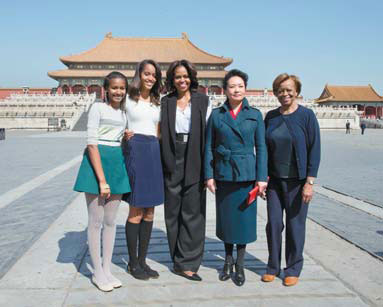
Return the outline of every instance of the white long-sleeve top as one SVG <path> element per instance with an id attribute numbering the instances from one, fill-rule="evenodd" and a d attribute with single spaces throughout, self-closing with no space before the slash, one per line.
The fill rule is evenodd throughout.
<path id="1" fill-rule="evenodd" d="M 128 123 L 128 129 L 131 130 L 136 134 L 140 134 L 157 136 L 157 130 L 158 124 L 160 120 L 160 107 L 152 103 L 140 100 L 137 102 L 127 97 L 126 104 L 126 111 Z"/>
<path id="2" fill-rule="evenodd" d="M 91 107 L 88 115 L 87 134 L 88 132 L 87 143 L 89 145 L 95 145 L 99 144 L 111 146 L 121 146 L 121 140 L 123 136 L 127 121 L 125 112 L 119 109 L 115 109 L 107 103 L 94 103 Z"/>

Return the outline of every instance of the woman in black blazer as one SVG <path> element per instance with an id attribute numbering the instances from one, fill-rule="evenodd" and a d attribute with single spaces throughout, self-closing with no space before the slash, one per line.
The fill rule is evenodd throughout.
<path id="1" fill-rule="evenodd" d="M 186 60 L 172 62 L 167 72 L 166 86 L 170 94 L 162 98 L 161 105 L 161 152 L 163 164 L 165 189 L 165 219 L 170 252 L 174 265 L 174 273 L 191 280 L 198 281 L 203 280 L 197 273 L 202 260 L 205 235 L 205 220 L 206 198 L 202 174 L 202 164 L 204 153 L 206 121 L 211 111 L 208 96 L 197 92 L 198 86 L 197 73 L 192 64 Z"/>

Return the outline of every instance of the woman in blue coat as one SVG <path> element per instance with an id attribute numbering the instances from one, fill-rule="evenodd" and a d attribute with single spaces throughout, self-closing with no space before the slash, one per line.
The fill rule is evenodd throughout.
<path id="1" fill-rule="evenodd" d="M 255 201 L 247 207 L 247 195 L 254 187 L 255 182 L 259 186 L 260 192 L 263 196 L 267 185 L 267 151 L 265 141 L 265 130 L 261 112 L 250 106 L 245 96 L 248 77 L 245 73 L 235 69 L 228 72 L 224 79 L 223 84 L 227 100 L 221 107 L 214 109 L 208 123 L 206 140 L 205 161 L 205 176 L 206 184 L 210 191 L 216 194 L 216 234 L 225 244 L 225 263 L 219 279 L 223 281 L 229 279 L 234 266 L 233 251 L 234 244 L 237 244 L 237 256 L 235 267 L 234 281 L 239 287 L 245 283 L 244 266 L 244 259 L 246 244 L 255 241 L 257 237 L 256 230 L 257 206 Z"/>

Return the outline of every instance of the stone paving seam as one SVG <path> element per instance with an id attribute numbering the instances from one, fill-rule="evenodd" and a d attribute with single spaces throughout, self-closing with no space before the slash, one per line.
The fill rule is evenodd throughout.
<path id="1" fill-rule="evenodd" d="M 78 156 L 63 164 L 34 178 L 27 182 L 5 193 L 0 196 L 0 209 L 6 206 L 17 199 L 53 178 L 67 170 L 71 168 L 80 162 L 82 158 L 82 154 Z"/>
<path id="2" fill-rule="evenodd" d="M 314 219 L 316 218 L 310 217 L 308 216 L 307 218 L 311 220 L 313 222 L 329 231 L 334 234 L 341 239 L 345 240 L 346 241 L 354 246 L 359 249 L 367 253 L 377 259 L 381 261 L 383 261 L 383 257 L 378 255 L 375 253 L 363 247 L 357 243 L 341 235 L 331 228 L 327 226 L 322 224 L 319 222 Z"/>
<path id="3" fill-rule="evenodd" d="M 350 283 L 339 276 L 341 275 L 326 266 L 323 262 L 313 255 L 312 255 L 308 249 L 304 252 L 311 257 L 310 258 L 327 272 L 333 276 L 347 288 L 351 291 L 355 293 L 359 296 L 361 300 L 371 306 L 377 306 L 376 304 L 362 293 Z M 335 235 L 342 240 L 344 240 L 351 244 L 355 247 L 359 249 L 364 252 L 366 252 L 365 250 L 356 245 L 352 242 L 340 236 L 336 233 L 312 219 L 312 218 L 308 217 L 309 220 L 319 226 L 325 229 Z M 370 253 L 367 254 L 369 254 L 375 258 L 381 259 Z"/>
<path id="4" fill-rule="evenodd" d="M 370 305 L 374 305 L 373 302 L 366 297 L 351 285 L 342 279 L 340 279 L 338 274 L 334 271 L 330 270 L 320 261 L 317 258 L 310 254 L 310 251 L 306 248 L 304 252 L 304 255 L 306 255 L 310 257 L 312 261 L 318 265 L 327 272 L 329 273 L 341 283 L 348 289 L 358 295 L 362 301 L 367 303 Z M 343 239 L 350 243 L 357 248 L 361 250 L 363 250 L 352 242 L 343 238 L 336 233 L 321 224 L 308 216 L 309 221 L 306 222 L 310 221 L 327 230 L 334 234 L 341 239 Z M 261 214 L 258 210 L 258 215 L 262 216 L 263 211 Z M 304 265 L 307 266 L 307 264 Z"/>
<path id="5" fill-rule="evenodd" d="M 82 254 L 79 261 L 77 262 L 76 263 L 76 272 L 73 277 L 69 284 L 69 285 L 66 289 L 65 288 L 66 292 L 64 299 L 62 303 L 62 307 L 66 306 L 66 302 L 69 296 L 70 292 L 73 288 L 72 286 L 75 282 L 76 281 L 79 274 L 81 274 L 80 271 L 80 269 L 84 262 L 87 254 L 88 252 L 88 244 L 86 244 L 85 246 L 84 244 L 82 251 L 79 253 Z"/>
<path id="6" fill-rule="evenodd" d="M 342 203 L 348 206 L 359 210 L 381 219 L 383 219 L 383 208 L 377 205 L 355 197 L 338 191 L 334 189 L 323 186 L 316 185 L 314 190 L 318 193 L 328 198 Z"/>

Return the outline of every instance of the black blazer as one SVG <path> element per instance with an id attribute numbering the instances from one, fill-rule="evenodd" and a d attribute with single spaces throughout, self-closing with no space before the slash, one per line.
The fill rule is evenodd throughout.
<path id="1" fill-rule="evenodd" d="M 206 115 L 209 101 L 208 97 L 204 94 L 193 92 L 191 94 L 191 129 L 189 135 L 186 157 L 185 176 L 185 185 L 190 185 L 203 180 L 202 169 L 205 143 Z M 177 97 L 177 93 L 172 93 L 162 98 L 161 103 L 161 120 L 160 124 L 161 134 L 161 154 L 164 173 L 170 174 L 174 172 L 176 164 L 175 153 L 175 137 L 176 135 L 175 128 Z"/>

